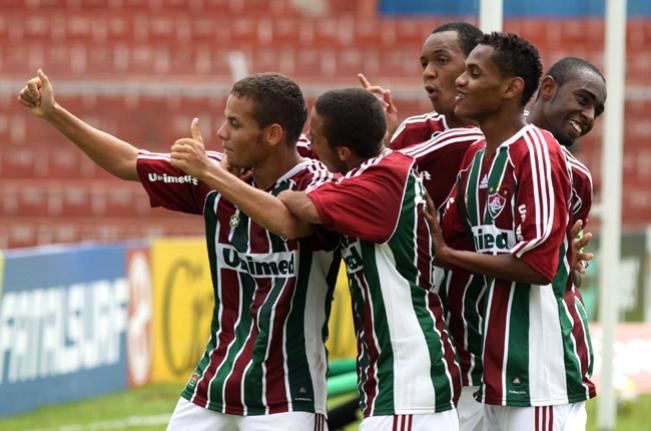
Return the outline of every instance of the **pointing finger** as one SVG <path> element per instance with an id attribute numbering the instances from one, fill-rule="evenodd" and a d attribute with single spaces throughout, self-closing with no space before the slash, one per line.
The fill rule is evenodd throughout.
<path id="1" fill-rule="evenodd" d="M 357 76 L 360 81 L 360 82 L 365 89 L 367 89 L 372 86 L 371 85 L 370 83 L 362 73 L 358 73 L 358 75 Z"/>

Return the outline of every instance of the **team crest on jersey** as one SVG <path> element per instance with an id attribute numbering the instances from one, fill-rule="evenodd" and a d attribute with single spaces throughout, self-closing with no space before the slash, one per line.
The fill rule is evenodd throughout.
<path id="1" fill-rule="evenodd" d="M 198 382 L 199 377 L 200 377 L 198 373 L 193 373 L 188 383 L 188 385 L 190 388 L 194 388 L 195 387 L 197 382 Z"/>
<path id="2" fill-rule="evenodd" d="M 229 220 L 229 225 L 231 229 L 235 229 L 239 224 L 240 220 L 239 215 L 240 214 L 236 213 L 232 215 Z"/>
<path id="3" fill-rule="evenodd" d="M 502 195 L 504 194 L 499 192 L 494 192 L 496 193 L 489 194 L 487 203 L 488 209 L 489 214 L 494 221 L 497 218 L 503 209 L 506 203 L 506 197 Z"/>

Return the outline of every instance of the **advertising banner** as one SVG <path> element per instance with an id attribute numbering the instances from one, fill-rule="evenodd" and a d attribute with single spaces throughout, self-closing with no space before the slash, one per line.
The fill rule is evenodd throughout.
<path id="1" fill-rule="evenodd" d="M 156 382 L 185 382 L 198 362 L 209 340 L 214 298 L 205 240 L 198 239 L 156 240 L 151 243 L 150 251 L 153 279 L 153 357 L 151 381 Z"/>
<path id="2" fill-rule="evenodd" d="M 86 398 L 108 392 L 123 389 L 127 387 L 126 342 L 128 290 L 125 276 L 126 246 L 88 246 L 31 249 L 27 251 L 6 252 L 4 256 L 4 276 L 0 306 L 0 401 L 0 417 L 30 410 L 40 405 Z"/>

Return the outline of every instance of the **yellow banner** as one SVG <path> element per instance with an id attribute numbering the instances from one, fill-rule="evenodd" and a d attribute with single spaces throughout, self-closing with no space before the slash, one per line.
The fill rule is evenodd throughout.
<path id="1" fill-rule="evenodd" d="M 198 362 L 208 342 L 214 302 L 211 277 L 205 240 L 197 239 L 164 239 L 153 241 L 151 248 L 151 259 L 154 292 L 153 335 L 154 344 L 152 370 L 152 382 L 185 382 Z"/>
<path id="2" fill-rule="evenodd" d="M 330 361 L 340 359 L 356 357 L 356 342 L 352 312 L 351 298 L 349 291 L 345 268 L 345 264 L 342 262 L 339 272 L 332 305 L 329 323 L 329 338 L 326 343 L 329 353 L 328 358 Z"/>

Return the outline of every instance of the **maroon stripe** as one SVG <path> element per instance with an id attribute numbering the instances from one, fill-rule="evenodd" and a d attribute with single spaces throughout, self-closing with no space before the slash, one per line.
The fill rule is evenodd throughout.
<path id="1" fill-rule="evenodd" d="M 595 393 L 595 387 L 593 383 L 588 377 L 588 370 L 590 358 L 589 347 L 586 342 L 586 332 L 575 302 L 578 299 L 582 304 L 583 302 L 581 295 L 577 288 L 572 287 L 566 290 L 564 296 L 564 301 L 573 321 L 572 334 L 576 344 L 576 348 L 583 380 L 583 384 L 588 387 L 588 391 L 591 395 Z M 572 283 L 570 278 L 567 283 Z"/>
<path id="2" fill-rule="evenodd" d="M 448 271 L 449 283 L 449 289 L 447 289 L 447 300 L 449 312 L 449 319 L 448 328 L 458 355 L 462 372 L 462 382 L 465 387 L 469 385 L 469 375 L 472 364 L 472 356 L 466 345 L 466 334 L 465 321 L 463 313 L 464 301 L 464 297 L 467 290 L 471 276 L 471 273 L 461 270 Z"/>
<path id="3" fill-rule="evenodd" d="M 539 420 L 540 422 L 539 415 L 539 407 L 535 407 L 535 431 L 540 431 L 539 426 Z"/>
<path id="4" fill-rule="evenodd" d="M 412 425 L 413 415 L 410 414 L 408 417 L 408 426 L 407 431 L 412 431 Z"/>
<path id="5" fill-rule="evenodd" d="M 256 336 L 259 334 L 256 325 L 253 325 L 252 331 L 250 335 L 247 339 L 244 347 L 240 352 L 236 359 L 230 374 L 227 378 L 224 384 L 224 403 L 226 406 L 226 414 L 240 415 L 244 414 L 244 406 L 242 402 L 242 382 L 247 365 L 251 362 L 251 358 Z"/>
<path id="6" fill-rule="evenodd" d="M 547 407 L 545 406 L 546 407 L 542 407 L 542 424 L 543 428 L 546 428 L 547 422 Z M 544 429 L 542 430 L 544 431 Z"/>
<path id="7" fill-rule="evenodd" d="M 358 271 L 355 275 L 362 290 L 364 297 L 364 340 L 368 357 L 369 363 L 366 375 L 366 380 L 362 387 L 367 397 L 367 404 L 363 415 L 366 417 L 370 415 L 372 410 L 372 406 L 378 391 L 375 375 L 377 361 L 379 357 L 379 349 L 375 342 L 373 335 L 373 311 L 370 306 L 370 292 L 362 271 Z"/>
<path id="8" fill-rule="evenodd" d="M 510 293 L 510 289 L 503 285 L 496 289 L 494 285 L 491 289 L 492 296 L 487 317 L 489 320 L 485 326 L 485 347 L 483 357 L 483 363 L 484 371 L 483 375 L 485 387 L 486 400 L 503 402 L 504 390 L 502 386 L 502 369 L 504 362 L 505 353 L 504 339 L 507 329 L 506 325 L 507 321 L 507 312 Z"/>
<path id="9" fill-rule="evenodd" d="M 288 317 L 296 284 L 296 279 L 292 278 L 287 281 L 276 303 L 273 319 L 273 328 L 271 331 L 269 343 L 273 346 L 279 346 L 279 348 L 271 349 L 268 357 L 265 362 L 266 374 L 266 396 L 270 414 L 284 412 L 288 411 L 288 400 L 287 395 L 289 391 L 285 383 L 285 358 L 282 346 L 286 343 L 284 331 L 285 322 Z"/>
<path id="10" fill-rule="evenodd" d="M 393 417 L 393 427 L 392 431 L 399 431 L 397 427 L 398 425 L 398 417 L 399 416 L 395 415 Z"/>
<path id="11" fill-rule="evenodd" d="M 211 381 L 219 367 L 225 359 L 228 347 L 234 339 L 235 335 L 233 329 L 238 318 L 239 300 L 239 291 L 227 289 L 221 290 L 221 306 L 222 315 L 220 321 L 220 327 L 218 331 L 218 337 L 215 341 L 216 348 L 210 354 L 210 362 L 197 386 L 195 401 L 207 408 L 209 386 Z M 238 284 L 238 277 L 236 272 L 228 269 L 220 269 L 220 286 L 232 286 Z"/>
<path id="12" fill-rule="evenodd" d="M 550 413 L 549 426 L 548 430 L 551 431 L 553 431 L 553 406 L 550 406 L 549 409 Z"/>
<path id="13" fill-rule="evenodd" d="M 267 231 L 254 222 L 252 220 L 249 226 L 249 245 L 251 253 L 269 253 L 271 250 L 271 248 L 267 234 Z"/>
<path id="14" fill-rule="evenodd" d="M 435 326 L 440 336 L 443 349 L 443 357 L 446 363 L 453 387 L 453 402 L 456 405 L 460 396 L 462 387 L 462 380 L 460 377 L 460 370 L 455 357 L 455 352 L 448 334 L 443 317 L 443 312 L 440 298 L 436 293 L 429 291 L 427 297 L 427 305 L 435 321 Z"/>
<path id="15" fill-rule="evenodd" d="M 216 214 L 219 222 L 218 230 L 217 234 L 218 244 L 230 244 L 228 237 L 230 231 L 229 224 L 231 216 L 236 212 L 234 206 L 224 199 L 219 199 L 218 201 Z"/>

